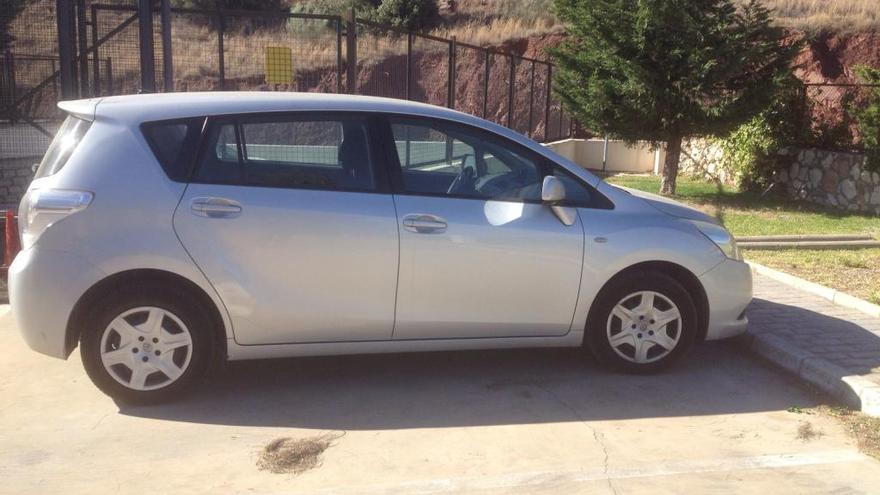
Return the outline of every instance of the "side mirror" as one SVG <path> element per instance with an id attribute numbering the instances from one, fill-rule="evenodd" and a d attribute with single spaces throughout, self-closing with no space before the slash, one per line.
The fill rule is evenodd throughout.
<path id="1" fill-rule="evenodd" d="M 551 175 L 547 175 L 543 180 L 541 197 L 544 204 L 549 206 L 553 212 L 564 225 L 569 226 L 573 225 L 577 217 L 577 210 L 571 207 L 561 206 L 560 203 L 564 200 L 566 195 L 564 185 L 560 179 Z"/>
<path id="2" fill-rule="evenodd" d="M 565 189 L 564 185 L 556 176 L 548 175 L 543 180 L 541 196 L 544 203 L 552 206 L 559 203 L 565 199 Z"/>

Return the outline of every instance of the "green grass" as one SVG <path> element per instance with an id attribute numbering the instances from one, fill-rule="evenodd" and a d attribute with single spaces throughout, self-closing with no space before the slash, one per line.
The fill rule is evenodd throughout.
<path id="1" fill-rule="evenodd" d="M 750 249 L 743 251 L 746 259 L 844 292 L 880 305 L 880 287 L 877 282 L 880 278 L 880 247 L 870 249 L 842 250 L 808 250 L 796 249 L 774 250 L 760 250 Z"/>
<path id="2" fill-rule="evenodd" d="M 772 195 L 764 197 L 758 194 L 738 191 L 707 181 L 680 177 L 677 182 L 677 195 L 673 198 L 688 203 L 719 219 L 736 236 L 791 234 L 822 234 L 865 233 L 880 238 L 880 217 L 861 214 L 827 211 L 813 205 L 781 199 Z M 610 183 L 653 193 L 658 193 L 660 178 L 653 176 L 620 174 L 605 179 Z"/>

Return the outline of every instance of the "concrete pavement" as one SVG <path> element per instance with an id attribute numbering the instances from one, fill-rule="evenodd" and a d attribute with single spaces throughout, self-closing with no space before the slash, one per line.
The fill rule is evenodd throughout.
<path id="1" fill-rule="evenodd" d="M 612 374 L 597 367 L 592 360 L 573 350 L 530 350 L 322 358 L 236 363 L 188 400 L 157 407 L 119 407 L 90 384 L 75 353 L 66 363 L 28 351 L 7 314 L 0 323 L 0 494 L 187 493 L 345 493 L 362 494 L 463 493 L 872 493 L 880 486 L 880 463 L 861 454 L 833 418 L 785 412 L 788 407 L 807 407 L 820 402 L 786 375 L 775 372 L 728 343 L 700 345 L 682 365 L 662 375 L 642 377 Z M 328 432 L 341 435 L 323 455 L 321 466 L 295 477 L 256 470 L 258 449 L 276 437 L 303 438 Z M 820 435 L 809 440 L 798 433 L 806 421 Z"/>

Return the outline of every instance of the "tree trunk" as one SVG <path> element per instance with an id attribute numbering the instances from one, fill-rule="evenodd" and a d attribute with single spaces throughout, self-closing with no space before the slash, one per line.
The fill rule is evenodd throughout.
<path id="1" fill-rule="evenodd" d="M 678 173 L 682 140 L 682 135 L 671 135 L 667 142 L 663 173 L 662 176 L 660 193 L 663 195 L 674 195 L 676 188 L 676 181 Z"/>

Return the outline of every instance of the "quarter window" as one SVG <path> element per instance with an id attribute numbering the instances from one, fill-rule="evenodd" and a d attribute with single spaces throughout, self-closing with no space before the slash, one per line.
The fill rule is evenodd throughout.
<path id="1" fill-rule="evenodd" d="M 304 119 L 292 118 L 288 120 L 268 119 L 264 121 L 249 118 L 240 122 L 232 122 L 214 126 L 197 177 L 201 182 L 236 183 L 253 186 L 372 191 L 377 188 L 371 157 L 367 127 L 364 119 L 354 118 L 324 119 Z"/>
<path id="2" fill-rule="evenodd" d="M 58 172 L 63 168 L 91 125 L 88 121 L 71 116 L 68 116 L 64 121 L 50 144 L 48 149 L 38 167 L 34 179 L 52 175 Z"/>
<path id="3" fill-rule="evenodd" d="M 192 167 L 204 121 L 203 117 L 178 120 L 153 122 L 143 124 L 142 129 L 147 141 L 163 169 L 172 180 L 179 181 L 185 181 Z"/>

